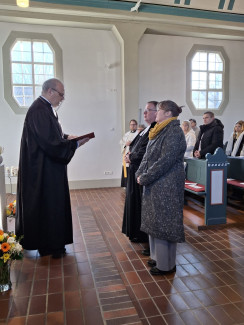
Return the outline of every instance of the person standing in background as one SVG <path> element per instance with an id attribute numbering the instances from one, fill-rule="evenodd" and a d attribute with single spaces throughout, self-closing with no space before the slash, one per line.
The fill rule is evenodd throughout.
<path id="1" fill-rule="evenodd" d="M 139 124 L 137 128 L 138 133 L 139 133 L 145 129 L 147 127 L 143 124 Z"/>
<path id="2" fill-rule="evenodd" d="M 209 111 L 203 114 L 203 122 L 204 124 L 200 126 L 200 131 L 195 145 L 193 151 L 193 155 L 195 158 L 204 159 L 207 153 L 214 154 L 215 151 L 218 147 L 223 148 L 224 125 L 222 123 L 219 119 L 215 118 L 214 113 Z"/>
<path id="3" fill-rule="evenodd" d="M 196 120 L 191 118 L 192 119 L 189 119 L 191 126 L 192 130 L 196 133 L 195 134 L 197 140 L 200 130 L 200 129 L 197 125 L 197 124 Z"/>
<path id="4" fill-rule="evenodd" d="M 130 122 L 129 127 L 130 127 L 130 131 L 127 132 L 120 141 L 122 157 L 122 170 L 121 183 L 121 187 L 126 187 L 127 183 L 127 177 L 129 164 L 124 161 L 124 158 L 127 153 L 128 153 L 129 149 L 129 147 L 131 143 L 137 135 L 138 134 L 137 127 L 137 121 L 134 119 L 133 118 Z"/>
<path id="5" fill-rule="evenodd" d="M 238 156 L 243 156 L 244 154 L 244 121 L 240 120 L 241 121 L 236 122 L 234 128 L 234 130 L 231 135 L 226 148 L 226 155 L 233 156 L 233 157 Z"/>
<path id="6" fill-rule="evenodd" d="M 87 142 L 88 138 L 81 140 L 75 142 L 74 136 L 63 134 L 55 108 L 59 106 L 64 99 L 65 93 L 63 84 L 60 80 L 53 78 L 44 82 L 42 88 L 42 95 L 33 102 L 28 111 L 25 119 L 21 141 L 17 187 L 16 210 L 16 236 L 23 236 L 23 247 L 27 250 L 38 250 L 40 256 L 51 255 L 55 258 L 59 258 L 64 256 L 66 252 L 65 245 L 73 243 L 73 235 L 71 210 L 69 189 L 67 175 L 67 165 L 72 158 L 77 148 Z"/>
<path id="7" fill-rule="evenodd" d="M 193 157 L 193 149 L 195 145 L 196 141 L 196 138 L 195 133 L 191 128 L 191 126 L 190 121 L 185 120 L 185 121 L 182 122 L 181 127 L 184 133 L 187 146 L 186 151 L 184 157 Z"/>

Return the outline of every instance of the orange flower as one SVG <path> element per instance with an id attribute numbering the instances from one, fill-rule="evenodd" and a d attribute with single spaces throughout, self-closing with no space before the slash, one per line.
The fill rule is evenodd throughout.
<path id="1" fill-rule="evenodd" d="M 2 251 L 5 253 L 9 251 L 11 247 L 7 242 L 3 243 L 2 242 L 1 247 Z"/>
<path id="2" fill-rule="evenodd" d="M 1 229 L 0 231 L 0 235 L 3 235 L 4 233 Z"/>
<path id="3" fill-rule="evenodd" d="M 13 209 L 13 214 L 17 213 L 16 212 L 16 208 Z"/>

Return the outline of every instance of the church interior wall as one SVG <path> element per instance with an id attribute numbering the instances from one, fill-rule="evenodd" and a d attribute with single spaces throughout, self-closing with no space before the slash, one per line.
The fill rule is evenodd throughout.
<path id="1" fill-rule="evenodd" d="M 68 167 L 68 175 L 71 188 L 118 186 L 121 172 L 121 159 L 119 141 L 122 136 L 121 89 L 121 53 L 120 45 L 111 31 L 106 30 L 10 23 L 0 22 L 1 31 L 0 40 L 1 47 L 12 30 L 51 33 L 59 44 L 63 52 L 63 74 L 66 93 L 66 98 L 58 113 L 64 132 L 78 135 L 94 131 L 97 136 L 78 150 Z M 225 126 L 225 142 L 228 138 L 235 122 L 240 119 L 244 119 L 243 113 L 244 91 L 243 93 L 244 68 L 242 60 L 244 53 L 244 43 L 240 41 L 146 34 L 142 38 L 139 45 L 139 108 L 143 111 L 146 101 L 170 99 L 185 107 L 181 116 L 181 120 L 193 117 L 185 101 L 186 70 L 186 56 L 194 44 L 211 44 L 223 46 L 230 60 L 230 71 L 229 102 L 223 114 L 219 117 Z M 5 166 L 18 166 L 20 139 L 25 115 L 16 115 L 11 109 L 3 97 L 3 86 L 0 89 L 0 145 L 5 147 L 4 158 Z M 3 83 L 3 71 L 1 63 L 0 68 L 1 86 Z M 202 124 L 202 117 L 196 117 L 198 124 Z M 2 52 L 0 52 L 0 59 L 2 63 Z M 105 172 L 112 172 L 112 174 L 105 174 Z M 137 89 L 134 93 L 137 97 Z"/>
<path id="2" fill-rule="evenodd" d="M 174 101 L 179 105 L 184 105 L 183 111 L 179 119 L 186 120 L 193 117 L 191 112 L 186 103 L 186 57 L 194 44 L 202 44 L 219 46 L 223 46 L 229 58 L 229 102 L 222 115 L 216 113 L 216 117 L 220 119 L 225 126 L 224 141 L 227 141 L 233 129 L 235 122 L 241 119 L 244 120 L 243 106 L 244 98 L 244 67 L 243 63 L 244 45 L 244 41 L 223 40 L 200 38 L 159 35 L 154 35 L 146 34 L 141 38 L 139 52 L 139 81 L 140 85 L 139 94 L 139 100 L 142 107 L 149 97 L 156 100 L 161 100 L 170 99 Z M 193 116 L 197 121 L 198 125 L 202 124 L 202 116 Z"/>
<path id="3" fill-rule="evenodd" d="M 73 181 L 76 188 L 80 186 L 76 181 L 86 181 L 86 187 L 90 187 L 86 180 L 95 181 L 99 180 L 98 185 L 104 180 L 105 184 L 112 185 L 117 184 L 121 170 L 121 159 L 119 142 L 122 134 L 121 117 L 121 98 L 120 47 L 112 31 L 59 27 L 40 26 L 32 25 L 0 23 L 1 35 L 1 47 L 12 30 L 51 33 L 59 44 L 63 52 L 63 75 L 65 87 L 65 99 L 58 112 L 59 117 L 64 133 L 79 135 L 94 132 L 96 137 L 77 151 L 68 167 L 68 175 L 71 186 Z M 15 114 L 4 99 L 3 86 L 0 90 L 0 132 L 1 146 L 5 147 L 4 160 L 5 166 L 18 166 L 20 140 L 24 119 L 24 115 Z M 0 71 L 1 79 L 1 84 L 3 84 L 2 65 Z M 113 174 L 104 175 L 107 171 Z M 2 53 L 0 58 L 2 62 Z"/>

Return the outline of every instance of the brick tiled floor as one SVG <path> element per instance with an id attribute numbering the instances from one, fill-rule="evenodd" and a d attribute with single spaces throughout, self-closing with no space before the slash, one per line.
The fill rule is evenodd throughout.
<path id="1" fill-rule="evenodd" d="M 177 271 L 174 275 L 154 277 L 150 275 L 146 257 L 140 253 L 143 248 L 142 244 L 132 244 L 121 232 L 121 227 L 125 192 L 120 188 L 71 191 L 71 197 L 73 214 L 74 244 L 66 246 L 68 255 L 57 261 L 48 256 L 40 258 L 36 251 L 25 252 L 24 261 L 16 261 L 12 267 L 11 276 L 13 287 L 11 291 L 0 294 L 0 324 L 13 324 L 44 325 L 63 324 L 98 325 L 143 324 L 147 325 L 176 324 L 219 324 L 223 325 L 244 324 L 244 229 L 236 227 L 220 229 L 197 231 L 191 226 L 190 218 L 194 218 L 194 211 L 188 206 L 185 210 L 185 218 L 186 242 L 177 246 Z M 242 213 L 232 209 L 234 214 L 242 215 Z M 197 211 L 197 219 L 203 217 Z"/>

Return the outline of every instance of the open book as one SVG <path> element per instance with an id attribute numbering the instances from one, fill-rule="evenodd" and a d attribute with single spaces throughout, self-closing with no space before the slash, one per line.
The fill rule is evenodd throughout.
<path id="1" fill-rule="evenodd" d="M 85 138 L 89 138 L 90 139 L 95 138 L 95 136 L 94 132 L 90 133 L 74 138 L 70 140 L 76 141 L 81 140 Z"/>

